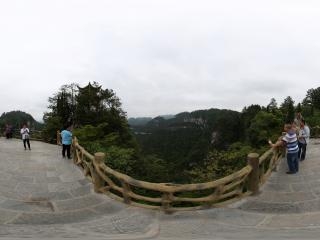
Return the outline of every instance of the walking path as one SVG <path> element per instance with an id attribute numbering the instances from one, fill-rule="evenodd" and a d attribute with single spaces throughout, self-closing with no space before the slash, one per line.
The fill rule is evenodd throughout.
<path id="1" fill-rule="evenodd" d="M 218 208 L 198 211 L 180 212 L 168 215 L 158 211 L 151 211 L 129 206 L 110 199 L 104 195 L 94 193 L 92 185 L 83 175 L 80 169 L 67 159 L 62 159 L 60 147 L 35 141 L 31 142 L 32 151 L 24 150 L 20 140 L 0 138 L 0 239 L 20 239 L 24 238 L 41 239 L 131 239 L 275 239 L 320 239 L 320 140 L 313 140 L 308 147 L 307 159 L 301 163 L 299 174 L 293 175 L 286 175 L 286 162 L 282 161 L 277 172 L 274 172 L 262 189 L 260 194 L 255 197 L 250 197 L 227 208 Z"/>

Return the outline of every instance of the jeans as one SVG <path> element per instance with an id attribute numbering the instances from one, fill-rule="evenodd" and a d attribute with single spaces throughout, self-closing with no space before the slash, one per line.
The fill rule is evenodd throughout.
<path id="1" fill-rule="evenodd" d="M 30 147 L 30 143 L 29 139 L 23 139 L 24 148 L 26 149 L 26 144 L 27 144 L 29 149 L 32 149 Z"/>
<path id="2" fill-rule="evenodd" d="M 305 160 L 306 150 L 307 144 L 299 142 L 298 144 L 299 148 L 298 157 L 301 161 Z"/>
<path id="3" fill-rule="evenodd" d="M 287 162 L 289 169 L 289 171 L 295 173 L 299 171 L 299 165 L 298 152 L 294 153 L 287 153 Z"/>
<path id="4" fill-rule="evenodd" d="M 72 145 L 69 145 L 63 144 L 62 147 L 63 147 L 62 150 L 62 156 L 65 157 L 65 153 L 67 150 L 67 156 L 70 160 L 71 156 L 70 150 L 71 146 Z"/>

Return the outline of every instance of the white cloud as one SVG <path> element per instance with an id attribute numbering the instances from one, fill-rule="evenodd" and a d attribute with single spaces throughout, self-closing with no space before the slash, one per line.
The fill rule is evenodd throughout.
<path id="1" fill-rule="evenodd" d="M 131 116 L 148 116 L 215 107 L 241 110 L 244 106 L 252 104 L 267 105 L 273 96 L 279 103 L 289 94 L 297 102 L 302 100 L 308 89 L 318 87 L 318 77 L 320 73 L 320 31 L 318 10 L 320 5 L 317 1 L 280 1 L 228 0 L 224 1 L 194 0 L 121 0 L 117 1 L 61 0 L 1 0 L 0 5 L 0 88 L 2 92 L 0 96 L 0 112 L 15 110 L 21 110 L 29 112 L 39 120 L 46 109 L 47 99 L 55 93 L 61 85 L 75 82 L 84 85 L 91 81 L 97 81 L 105 88 L 112 88 L 122 100 L 124 110 Z"/>

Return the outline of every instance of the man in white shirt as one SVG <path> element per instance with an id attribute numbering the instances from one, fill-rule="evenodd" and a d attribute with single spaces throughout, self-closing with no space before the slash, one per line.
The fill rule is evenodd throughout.
<path id="1" fill-rule="evenodd" d="M 21 133 L 24 146 L 25 151 L 26 149 L 26 143 L 28 146 L 29 150 L 31 150 L 29 138 L 30 138 L 29 133 L 30 135 L 30 132 L 26 125 L 27 124 L 24 124 L 20 131 L 20 133 Z"/>

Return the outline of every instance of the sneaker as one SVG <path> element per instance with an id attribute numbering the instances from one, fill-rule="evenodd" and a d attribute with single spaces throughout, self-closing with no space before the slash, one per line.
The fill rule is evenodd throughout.
<path id="1" fill-rule="evenodd" d="M 295 174 L 295 172 L 287 171 L 286 174 Z"/>

